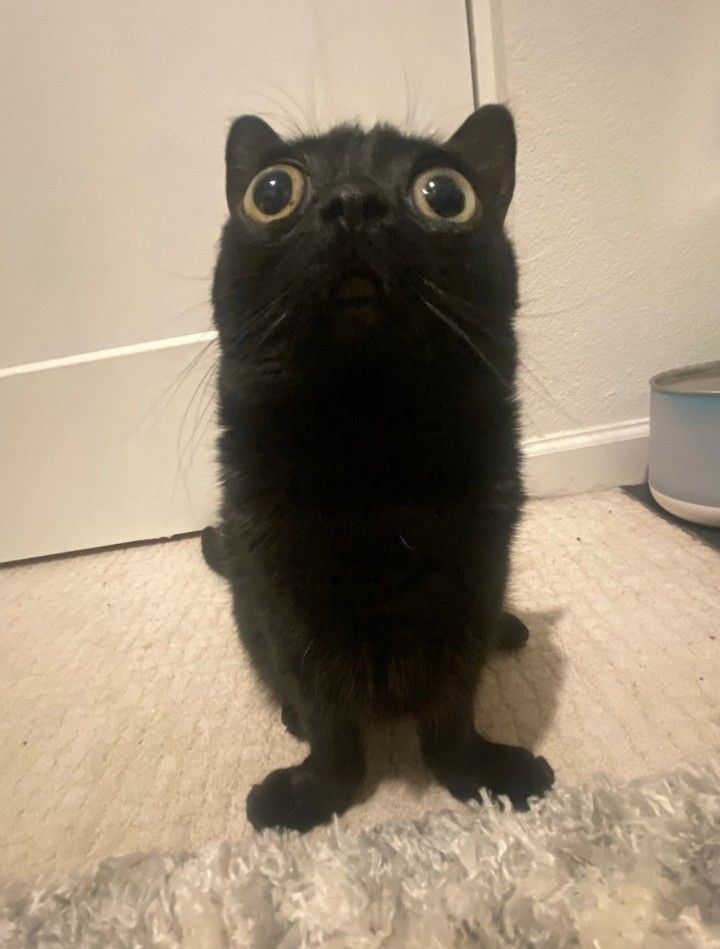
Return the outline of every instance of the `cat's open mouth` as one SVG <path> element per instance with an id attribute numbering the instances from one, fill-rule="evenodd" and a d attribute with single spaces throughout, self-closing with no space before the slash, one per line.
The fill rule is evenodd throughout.
<path id="1" fill-rule="evenodd" d="M 358 270 L 349 271 L 340 276 L 334 284 L 331 295 L 340 305 L 351 308 L 359 308 L 371 305 L 376 302 L 381 292 L 380 282 L 374 273 L 369 270 Z"/>

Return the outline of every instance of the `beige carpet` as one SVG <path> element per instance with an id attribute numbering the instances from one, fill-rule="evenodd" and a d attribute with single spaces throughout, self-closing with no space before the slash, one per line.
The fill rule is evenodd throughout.
<path id="1" fill-rule="evenodd" d="M 0 573 L 0 879 L 31 879 L 86 867 L 98 858 L 139 849 L 195 848 L 213 839 L 245 835 L 244 801 L 248 788 L 273 767 L 299 760 L 304 747 L 288 736 L 254 682 L 233 630 L 226 586 L 203 565 L 197 538 L 10 567 Z M 601 769 L 617 779 L 641 775 L 720 747 L 720 559 L 716 553 L 617 491 L 537 502 L 530 504 L 516 545 L 514 604 L 531 628 L 530 646 L 518 656 L 498 656 L 488 668 L 477 713 L 489 737 L 532 744 L 550 759 L 562 784 L 572 783 Z M 400 728 L 395 736 L 380 735 L 373 741 L 373 772 L 385 779 L 376 792 L 346 816 L 350 823 L 366 826 L 389 817 L 419 816 L 427 809 L 459 806 L 443 791 L 426 783 L 411 734 Z"/>

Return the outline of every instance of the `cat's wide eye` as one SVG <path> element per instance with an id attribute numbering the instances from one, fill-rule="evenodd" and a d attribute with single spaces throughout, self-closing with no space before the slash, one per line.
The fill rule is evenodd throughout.
<path id="1" fill-rule="evenodd" d="M 450 223 L 465 223 L 480 216 L 481 205 L 470 182 L 457 169 L 437 167 L 421 173 L 414 181 L 412 187 L 412 197 L 415 205 L 422 215 L 430 219 Z"/>
<path id="2" fill-rule="evenodd" d="M 305 175 L 296 167 L 289 164 L 278 164 L 264 169 L 253 178 L 245 193 L 243 206 L 246 216 L 259 223 L 267 223 L 290 216 L 298 207 L 305 191 Z"/>

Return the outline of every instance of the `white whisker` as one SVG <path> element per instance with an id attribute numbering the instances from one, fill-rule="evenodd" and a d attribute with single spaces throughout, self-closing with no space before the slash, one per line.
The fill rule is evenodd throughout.
<path id="1" fill-rule="evenodd" d="M 449 317 L 422 296 L 420 298 L 424 305 L 434 313 L 441 321 L 445 325 L 463 341 L 481 360 L 492 372 L 503 385 L 509 388 L 510 384 L 502 375 L 500 372 L 466 332 L 460 327 Z"/>
<path id="2" fill-rule="evenodd" d="M 280 315 L 265 331 L 254 349 L 254 353 L 257 353 L 264 343 L 273 333 L 287 318 L 291 314 L 289 309 L 280 314 Z"/>

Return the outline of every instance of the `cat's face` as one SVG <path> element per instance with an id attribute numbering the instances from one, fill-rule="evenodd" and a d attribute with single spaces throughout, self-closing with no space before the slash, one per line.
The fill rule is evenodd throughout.
<path id="1" fill-rule="evenodd" d="M 456 325 L 509 322 L 515 303 L 515 272 L 511 250 L 503 232 L 503 223 L 514 185 L 515 138 L 511 116 L 504 108 L 495 105 L 477 111 L 446 144 L 410 137 L 384 125 L 365 132 L 356 127 L 339 127 L 323 135 L 284 141 L 258 117 L 245 116 L 233 123 L 226 150 L 229 221 L 225 229 L 214 289 L 216 316 L 224 352 L 292 354 L 282 341 L 313 338 L 321 347 L 348 346 L 370 334 L 400 341 L 406 349 L 426 336 L 425 328 L 448 315 Z"/>

